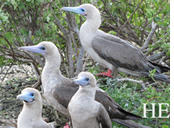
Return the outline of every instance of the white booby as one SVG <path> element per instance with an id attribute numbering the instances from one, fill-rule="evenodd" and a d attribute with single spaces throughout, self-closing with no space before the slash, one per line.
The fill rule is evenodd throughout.
<path id="1" fill-rule="evenodd" d="M 34 46 L 29 46 L 21 47 L 18 49 L 39 53 L 43 55 L 45 59 L 45 63 L 46 62 L 41 75 L 41 79 L 43 87 L 43 94 L 44 96 L 52 106 L 60 112 L 66 115 L 68 115 L 67 107 L 72 97 L 77 91 L 79 87 L 79 86 L 70 79 L 65 77 L 61 74 L 60 67 L 61 60 L 60 55 L 60 54 L 57 48 L 52 42 L 44 41 Z M 134 114 L 130 113 L 126 111 L 111 98 L 106 92 L 99 88 L 97 88 L 95 98 L 95 100 L 99 102 L 104 106 L 108 113 L 112 121 L 116 121 L 116 122 L 126 126 L 129 127 L 146 127 L 138 124 L 136 123 L 129 120 L 136 120 L 142 117 L 140 117 Z"/>
<path id="2" fill-rule="evenodd" d="M 104 32 L 100 30 L 99 29 L 101 22 L 101 18 L 99 10 L 94 6 L 90 4 L 83 4 L 77 7 L 63 7 L 62 10 L 73 12 L 80 14 L 86 17 L 86 21 L 84 22 L 80 28 L 80 40 L 83 47 L 89 56 L 91 57 L 100 64 L 109 69 L 108 72 L 100 73 L 100 75 L 105 75 L 109 77 L 112 77 L 111 73 L 114 72 L 114 73 L 121 72 L 135 76 L 149 76 L 149 71 L 156 69 L 156 73 L 155 74 L 154 79 L 162 81 L 169 82 L 169 78 L 165 75 L 161 74 L 162 72 L 166 72 L 170 69 L 169 68 L 154 63 L 147 59 L 147 58 L 142 52 L 127 41 L 124 40 L 118 37 Z"/>
<path id="3" fill-rule="evenodd" d="M 92 74 L 88 72 L 82 72 L 78 75 L 78 79 L 74 80 L 76 84 L 80 85 L 79 89 L 78 90 L 74 95 L 68 105 L 68 110 L 71 122 L 72 127 L 75 128 L 100 128 L 98 127 L 107 128 L 112 128 L 112 124 L 109 116 L 103 105 L 95 100 L 96 88 L 96 80 L 93 74 Z"/>
<path id="4" fill-rule="evenodd" d="M 37 90 L 33 88 L 25 88 L 20 95 L 17 96 L 17 99 L 23 100 L 23 108 L 18 117 L 17 123 L 17 127 L 20 128 L 51 128 L 42 118 L 41 116 L 42 112 L 42 101 L 41 96 L 38 90 Z"/>

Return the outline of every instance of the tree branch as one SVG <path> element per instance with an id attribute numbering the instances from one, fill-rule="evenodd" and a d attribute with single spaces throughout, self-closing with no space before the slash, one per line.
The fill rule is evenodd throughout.
<path id="1" fill-rule="evenodd" d="M 76 75 L 80 73 L 82 71 L 83 67 L 83 63 L 82 58 L 83 60 L 84 54 L 85 52 L 83 47 L 81 46 L 80 52 L 79 55 L 77 62 L 76 72 L 75 73 Z"/>
<path id="2" fill-rule="evenodd" d="M 128 20 L 127 18 L 127 20 L 124 24 L 120 29 L 121 30 L 127 23 L 132 17 L 133 15 L 142 3 L 144 1 L 142 0 L 135 9 L 129 18 Z"/>
<path id="3" fill-rule="evenodd" d="M 120 79 L 115 79 L 119 82 L 120 81 L 128 81 L 141 84 L 141 85 L 145 91 L 146 88 L 145 85 L 141 79 L 140 81 L 128 78 L 122 78 Z"/>
<path id="4" fill-rule="evenodd" d="M 68 59 L 69 65 L 70 77 L 73 77 L 74 71 L 73 61 L 72 54 L 73 48 L 72 50 L 71 40 L 71 36 L 69 35 L 67 43 L 68 49 Z"/>
<path id="5" fill-rule="evenodd" d="M 12 56 L 14 60 L 16 59 L 14 54 L 15 54 L 12 46 L 8 40 L 3 36 L 0 34 L 0 38 L 1 36 L 8 44 L 9 45 L 13 55 Z"/>
<path id="6" fill-rule="evenodd" d="M 148 45 L 152 37 L 155 32 L 155 30 L 156 30 L 158 25 L 154 22 L 152 20 L 152 29 L 146 40 L 144 44 L 141 48 L 141 50 L 143 50 L 148 47 Z"/>

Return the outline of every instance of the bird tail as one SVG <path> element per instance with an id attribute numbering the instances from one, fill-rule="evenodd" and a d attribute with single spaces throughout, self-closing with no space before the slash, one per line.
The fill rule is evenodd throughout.
<path id="1" fill-rule="evenodd" d="M 131 120 L 137 120 L 142 119 L 142 117 L 129 112 L 128 112 L 125 110 L 121 108 L 120 107 L 120 111 L 125 114 L 126 114 L 126 119 Z"/>
<path id="2" fill-rule="evenodd" d="M 149 62 L 159 70 L 160 70 L 161 73 L 170 71 L 170 67 L 165 67 L 167 66 L 160 65 L 154 62 L 150 61 Z"/>
<path id="3" fill-rule="evenodd" d="M 163 81 L 169 83 L 170 83 L 170 79 L 165 75 L 163 74 L 159 74 L 155 73 L 154 79 L 157 80 Z"/>
<path id="4" fill-rule="evenodd" d="M 112 119 L 112 121 L 125 126 L 131 128 L 151 128 L 146 126 L 145 126 L 138 123 L 134 122 L 130 120 L 126 120 L 116 119 Z"/>
<path id="5" fill-rule="evenodd" d="M 119 119 L 123 119 L 127 120 L 125 119 L 132 120 L 137 120 L 142 119 L 142 117 L 132 113 L 128 112 L 125 110 L 119 105 L 115 103 L 114 105 L 113 103 L 113 108 L 117 109 L 116 110 L 117 113 L 116 114 L 118 113 L 117 110 L 119 110 L 119 115 L 120 114 L 124 114 L 124 117 L 114 116 L 116 117 L 112 119 L 117 119 L 115 118 Z M 114 100 L 114 102 L 115 102 L 115 101 Z"/>
<path id="6" fill-rule="evenodd" d="M 152 77 L 156 80 L 157 80 L 165 82 L 170 83 L 170 79 L 168 78 L 169 77 L 163 74 L 157 73 L 153 74 L 156 75 Z M 149 76 L 150 73 L 144 72 L 143 73 L 144 75 Z"/>

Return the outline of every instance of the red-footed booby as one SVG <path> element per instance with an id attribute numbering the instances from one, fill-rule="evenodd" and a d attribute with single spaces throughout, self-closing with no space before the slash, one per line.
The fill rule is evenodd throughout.
<path id="1" fill-rule="evenodd" d="M 23 100 L 23 108 L 21 112 L 18 117 L 17 123 L 17 127 L 20 128 L 51 128 L 42 118 L 41 116 L 42 112 L 42 101 L 41 96 L 38 90 L 37 90 L 33 88 L 25 88 L 20 95 L 17 96 L 17 99 Z"/>
<path id="2" fill-rule="evenodd" d="M 43 87 L 43 94 L 44 96 L 52 106 L 60 112 L 66 115 L 68 115 L 67 107 L 72 97 L 77 91 L 79 87 L 79 86 L 70 79 L 65 77 L 61 74 L 60 67 L 61 60 L 60 55 L 60 54 L 57 48 L 52 42 L 44 41 L 34 46 L 29 46 L 21 47 L 18 49 L 39 53 L 43 55 L 45 59 L 46 62 L 41 75 L 41 79 Z M 142 118 L 138 116 L 133 114 L 126 111 L 111 98 L 106 92 L 99 88 L 97 88 L 95 98 L 95 100 L 99 102 L 104 106 L 108 113 L 112 121 L 116 121 L 116 122 L 126 126 L 129 127 L 146 127 L 128 120 L 136 120 L 140 118 Z"/>
<path id="3" fill-rule="evenodd" d="M 95 76 L 88 72 L 82 72 L 78 75 L 78 79 L 74 80 L 74 82 L 80 86 L 78 90 L 74 95 L 68 105 L 68 111 L 70 116 L 71 124 L 73 128 L 100 128 L 98 127 L 107 128 L 112 128 L 112 124 L 109 116 L 103 105 L 95 100 L 96 88 L 96 81 Z"/>
<path id="4" fill-rule="evenodd" d="M 77 7 L 63 7 L 62 10 L 73 12 L 80 14 L 86 17 L 86 21 L 84 22 L 80 28 L 80 40 L 83 47 L 89 56 L 91 57 L 100 64 L 109 69 L 108 72 L 102 73 L 99 74 L 101 75 L 105 75 L 112 78 L 111 71 L 117 73 L 117 72 L 121 72 L 135 76 L 146 76 L 148 77 L 150 71 L 151 71 L 156 68 L 156 72 L 154 78 L 154 79 L 162 81 L 169 82 L 170 81 L 167 76 L 163 75 L 162 72 L 166 72 L 170 69 L 168 67 L 164 67 L 160 65 L 154 63 L 148 60 L 146 56 L 139 50 L 127 41 L 124 40 L 118 37 L 104 32 L 100 30 L 99 29 L 101 22 L 101 18 L 99 10 L 94 6 L 90 4 L 84 4 Z"/>

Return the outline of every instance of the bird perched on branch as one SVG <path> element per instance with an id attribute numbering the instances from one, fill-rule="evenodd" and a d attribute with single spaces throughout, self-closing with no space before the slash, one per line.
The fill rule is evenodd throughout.
<path id="1" fill-rule="evenodd" d="M 170 82 L 169 78 L 165 75 L 161 74 L 161 73 L 169 71 L 169 69 L 170 68 L 159 65 L 148 60 L 146 56 L 138 49 L 128 42 L 118 37 L 104 32 L 100 30 L 99 29 L 101 22 L 101 18 L 99 10 L 94 6 L 90 4 L 83 4 L 77 7 L 63 7 L 62 10 L 67 11 L 74 12 L 83 15 L 86 19 L 86 20 L 82 25 L 80 28 L 80 40 L 83 47 L 89 56 L 91 57 L 100 64 L 109 69 L 108 70 L 107 72 L 101 73 L 97 76 L 104 75 L 110 77 L 112 77 L 112 72 L 114 73 L 121 72 L 135 76 L 144 76 L 148 77 L 150 73 L 148 72 L 156 69 L 156 73 L 155 74 L 154 79 L 167 82 Z"/>
<path id="2" fill-rule="evenodd" d="M 94 75 L 88 72 L 82 72 L 78 75 L 78 79 L 74 80 L 74 82 L 80 86 L 79 90 L 75 93 L 70 102 L 68 105 L 68 110 L 70 117 L 70 118 L 72 125 L 73 128 L 97 128 L 101 127 L 110 128 L 112 127 L 112 124 L 109 116 L 107 112 L 102 104 L 96 101 L 95 102 L 96 84 L 97 84 Z"/>
<path id="3" fill-rule="evenodd" d="M 29 46 L 21 47 L 18 49 L 39 53 L 44 56 L 46 62 L 41 75 L 41 79 L 43 87 L 43 94 L 49 103 L 51 105 L 60 112 L 66 115 L 68 115 L 67 107 L 72 97 L 77 91 L 79 87 L 79 86 L 70 79 L 65 77 L 61 74 L 60 67 L 61 59 L 60 54 L 57 48 L 52 42 L 44 41 L 34 46 Z M 96 91 L 95 100 L 102 104 L 104 106 L 108 113 L 112 121 L 119 123 L 128 127 L 135 127 L 133 128 L 140 127 L 146 127 L 144 126 L 136 123 L 129 120 L 136 120 L 142 117 L 140 117 L 134 114 L 130 113 L 126 111 L 111 98 L 106 92 L 101 89 L 96 87 Z"/>
<path id="4" fill-rule="evenodd" d="M 17 123 L 17 127 L 20 128 L 51 128 L 48 123 L 47 123 L 43 120 L 41 116 L 42 112 L 42 101 L 41 96 L 38 90 L 37 90 L 33 88 L 25 88 L 20 95 L 17 96 L 17 99 L 23 100 L 23 108 L 18 117 Z"/>

